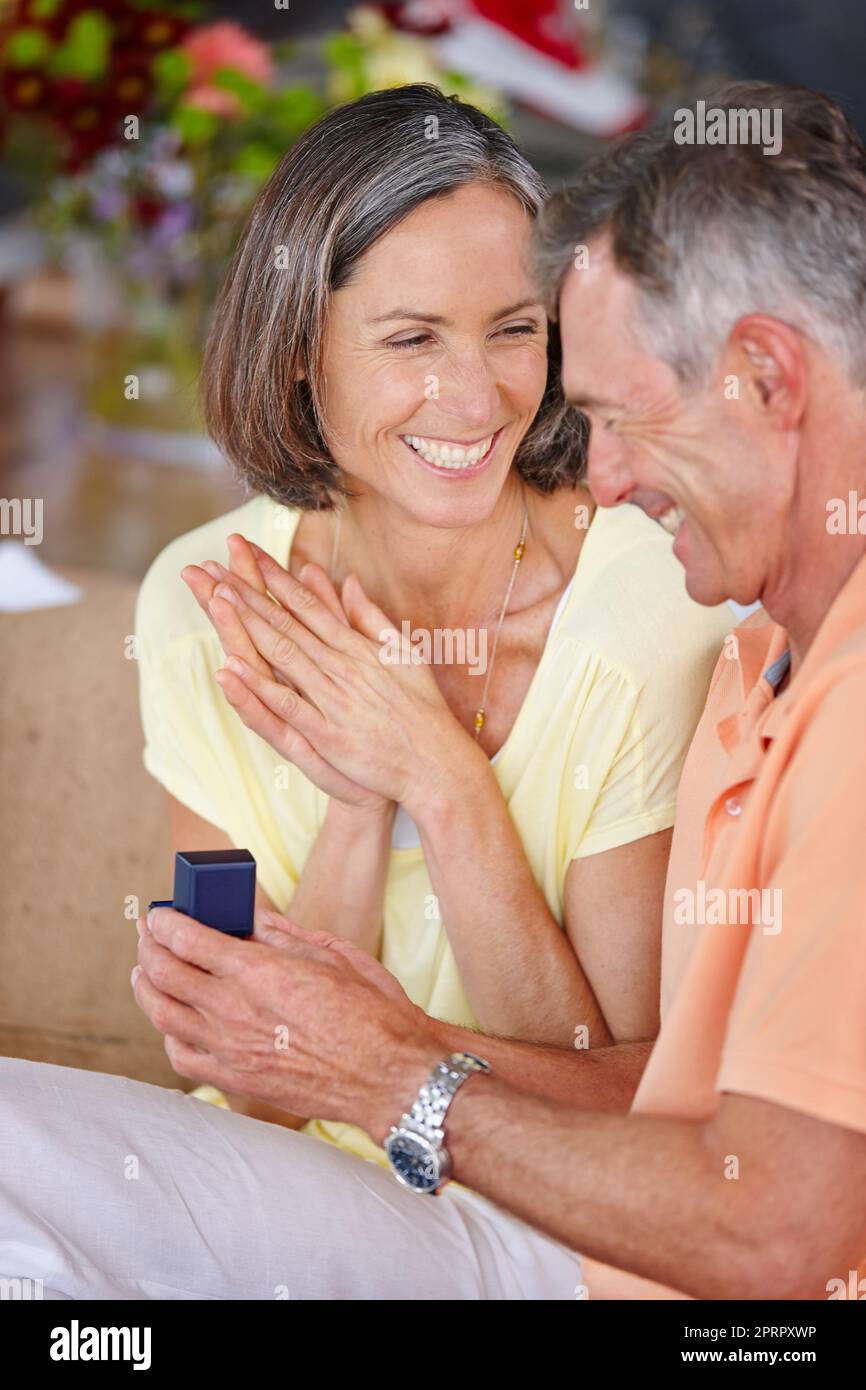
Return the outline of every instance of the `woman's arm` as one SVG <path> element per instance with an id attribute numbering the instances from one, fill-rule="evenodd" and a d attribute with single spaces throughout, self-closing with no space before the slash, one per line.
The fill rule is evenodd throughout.
<path id="1" fill-rule="evenodd" d="M 378 953 L 382 933 L 384 896 L 390 855 L 391 833 L 396 807 L 393 802 L 383 802 L 381 809 L 360 810 L 331 799 L 324 822 L 305 864 L 291 903 L 291 920 L 311 931 L 323 931 L 352 941 L 374 956 Z"/>
<path id="2" fill-rule="evenodd" d="M 419 831 L 438 904 L 470 1003 L 483 1031 L 563 1046 L 605 1047 L 615 1042 L 654 1038 L 658 1023 L 660 925 L 670 831 L 570 864 L 565 887 L 565 933 L 554 919 L 533 876 L 495 777 L 478 763 L 469 782 L 430 799 L 418 818 Z"/>
<path id="3" fill-rule="evenodd" d="M 236 576 L 218 587 L 212 609 L 233 609 L 267 676 L 251 664 L 228 661 L 229 670 L 218 675 L 225 694 L 247 724 L 295 762 L 295 742 L 357 785 L 404 805 L 417 824 L 439 907 L 472 1007 L 485 1031 L 560 1045 L 607 1046 L 619 1036 L 643 1038 L 654 1032 L 658 990 L 657 940 L 660 930 L 666 847 L 658 842 L 600 856 L 603 867 L 572 866 L 565 916 L 571 942 L 551 913 L 535 881 L 487 757 L 453 718 L 426 665 L 382 663 L 383 636 L 396 632 L 386 615 L 369 602 L 355 579 L 347 580 L 341 600 L 353 627 L 342 625 L 316 595 L 261 553 L 258 562 L 279 605 L 258 594 Z M 634 1001 L 621 1000 L 613 983 L 604 988 L 612 1019 L 608 1020 L 573 944 L 582 936 L 591 951 L 601 932 L 644 943 L 639 961 L 627 966 L 624 947 L 615 948 L 618 982 L 629 969 L 639 991 Z M 595 979 L 604 983 L 603 951 L 596 951 Z M 603 911 L 603 927 L 594 928 L 588 919 L 593 910 Z M 619 905 L 629 920 L 619 922 Z"/>

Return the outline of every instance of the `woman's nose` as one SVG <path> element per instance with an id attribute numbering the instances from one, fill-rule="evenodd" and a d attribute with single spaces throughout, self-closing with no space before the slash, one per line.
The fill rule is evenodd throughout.
<path id="1" fill-rule="evenodd" d="M 438 381 L 438 402 L 441 410 L 467 428 L 482 431 L 491 426 L 498 428 L 502 422 L 498 419 L 500 398 L 497 382 L 488 362 L 481 358 L 452 363 Z"/>

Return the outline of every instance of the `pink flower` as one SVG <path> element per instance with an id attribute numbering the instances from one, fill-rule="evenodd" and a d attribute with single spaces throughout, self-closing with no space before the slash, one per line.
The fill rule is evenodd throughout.
<path id="1" fill-rule="evenodd" d="M 184 98 L 185 104 L 211 113 L 217 116 L 232 119 L 240 114 L 241 108 L 236 96 L 228 91 L 214 86 L 202 85 L 189 88 Z"/>
<path id="2" fill-rule="evenodd" d="M 269 46 L 250 34 L 238 24 L 226 21 L 191 29 L 180 45 L 192 62 L 191 88 L 200 93 L 214 91 L 208 84 L 215 72 L 222 68 L 230 68 L 262 85 L 269 85 L 274 78 L 274 66 Z"/>

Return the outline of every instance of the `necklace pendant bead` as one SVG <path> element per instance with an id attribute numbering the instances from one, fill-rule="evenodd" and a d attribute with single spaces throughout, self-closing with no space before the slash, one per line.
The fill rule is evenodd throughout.
<path id="1" fill-rule="evenodd" d="M 515 561 L 519 563 L 523 557 L 525 550 L 525 543 L 521 542 L 515 547 L 514 554 Z"/>
<path id="2" fill-rule="evenodd" d="M 479 709 L 475 716 L 474 725 L 476 732 L 480 732 L 484 725 L 486 717 L 484 709 Z"/>

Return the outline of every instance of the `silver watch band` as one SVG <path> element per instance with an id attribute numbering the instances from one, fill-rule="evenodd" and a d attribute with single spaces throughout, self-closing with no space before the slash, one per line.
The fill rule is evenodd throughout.
<path id="1" fill-rule="evenodd" d="M 446 1114 L 460 1086 L 475 1072 L 490 1073 L 491 1067 L 485 1060 L 469 1052 L 454 1053 L 447 1059 L 437 1065 L 420 1089 L 419 1094 L 409 1113 L 403 1115 L 401 1123 L 420 1130 L 432 1141 L 440 1145 L 444 1137 L 443 1127 Z"/>

